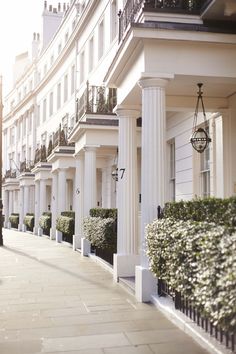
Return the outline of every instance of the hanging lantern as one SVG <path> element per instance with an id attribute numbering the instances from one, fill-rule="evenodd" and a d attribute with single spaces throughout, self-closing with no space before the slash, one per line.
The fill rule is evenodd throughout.
<path id="1" fill-rule="evenodd" d="M 202 83 L 198 83 L 198 89 L 199 87 L 197 102 L 196 109 L 195 109 L 193 125 L 192 135 L 190 139 L 192 146 L 197 152 L 202 153 L 207 147 L 211 141 L 211 139 L 208 135 L 207 130 L 207 123 L 205 110 L 202 96 L 203 92 L 201 90 L 203 84 Z M 201 102 L 202 107 L 202 111 L 204 119 L 204 127 L 197 128 L 197 120 L 198 116 L 199 102 Z"/>
<path id="2" fill-rule="evenodd" d="M 118 168 L 117 168 L 112 171 L 111 175 L 113 179 L 113 180 L 118 181 Z"/>

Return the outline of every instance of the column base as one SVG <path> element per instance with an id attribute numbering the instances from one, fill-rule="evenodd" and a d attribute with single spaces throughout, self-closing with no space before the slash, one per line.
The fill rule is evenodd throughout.
<path id="1" fill-rule="evenodd" d="M 135 275 L 135 267 L 140 264 L 140 255 L 126 254 L 128 255 L 114 254 L 113 257 L 113 280 L 117 282 L 119 277 L 130 277 Z"/>
<path id="2" fill-rule="evenodd" d="M 38 235 L 38 227 L 35 226 L 33 229 L 33 233 L 34 235 Z"/>
<path id="3" fill-rule="evenodd" d="M 6 228 L 8 228 L 8 221 L 4 221 L 3 227 Z"/>
<path id="4" fill-rule="evenodd" d="M 18 231 L 25 232 L 26 232 L 26 225 L 25 224 L 21 224 L 21 226 L 19 223 L 18 227 Z"/>
<path id="5" fill-rule="evenodd" d="M 156 294 L 157 292 L 157 280 L 153 274 L 150 270 L 141 266 L 137 266 L 135 270 L 135 296 L 138 302 L 147 302 L 151 301 L 151 295 Z"/>
<path id="6" fill-rule="evenodd" d="M 57 230 L 56 231 L 56 242 L 58 243 L 62 242 L 62 232 L 61 232 Z"/>
<path id="7" fill-rule="evenodd" d="M 55 237 L 56 233 L 56 230 L 54 228 L 50 228 L 50 240 L 55 240 L 56 239 L 56 235 Z"/>
<path id="8" fill-rule="evenodd" d="M 76 251 L 77 249 L 81 249 L 81 237 L 78 235 L 73 235 L 73 250 Z"/>
<path id="9" fill-rule="evenodd" d="M 88 256 L 89 253 L 91 253 L 91 244 L 87 239 L 83 238 L 81 238 L 81 252 L 82 256 Z"/>
<path id="10" fill-rule="evenodd" d="M 38 227 L 38 234 L 37 232 L 38 236 L 42 236 L 43 232 L 42 233 L 42 228 L 40 227 Z"/>

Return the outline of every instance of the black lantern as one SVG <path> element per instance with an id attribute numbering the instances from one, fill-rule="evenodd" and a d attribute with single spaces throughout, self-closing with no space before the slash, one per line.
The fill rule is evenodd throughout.
<path id="1" fill-rule="evenodd" d="M 203 84 L 201 83 L 197 83 L 199 89 L 198 94 L 197 103 L 194 115 L 193 127 L 192 134 L 190 141 L 193 147 L 197 152 L 202 153 L 206 149 L 208 145 L 211 141 L 211 139 L 208 135 L 207 130 L 207 123 L 205 110 L 202 96 L 203 92 L 201 90 Z M 199 105 L 200 101 L 202 106 L 202 111 L 204 119 L 204 127 L 197 128 L 197 121 Z"/>
<path id="2" fill-rule="evenodd" d="M 116 181 L 118 181 L 118 168 L 117 168 L 113 170 L 111 174 L 112 178 Z"/>

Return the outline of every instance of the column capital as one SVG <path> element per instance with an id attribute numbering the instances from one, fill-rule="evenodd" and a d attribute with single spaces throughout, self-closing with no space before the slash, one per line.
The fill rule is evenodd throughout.
<path id="1" fill-rule="evenodd" d="M 141 107 L 137 106 L 133 106 L 117 105 L 115 109 L 114 108 L 114 113 L 116 113 L 119 118 L 125 118 L 129 117 L 130 118 L 134 118 L 136 119 L 140 117 L 141 115 Z"/>
<path id="2" fill-rule="evenodd" d="M 95 151 L 96 153 L 97 148 L 101 147 L 98 145 L 87 145 L 89 146 L 84 146 L 83 150 L 86 152 Z"/>
<path id="3" fill-rule="evenodd" d="M 157 78 L 153 77 L 155 78 L 141 78 L 138 82 L 139 86 L 143 89 L 148 88 L 165 88 L 167 85 L 169 81 L 169 79 L 159 78 Z"/>

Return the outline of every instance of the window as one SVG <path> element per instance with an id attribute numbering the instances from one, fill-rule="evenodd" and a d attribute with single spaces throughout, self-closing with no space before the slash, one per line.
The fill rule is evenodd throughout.
<path id="1" fill-rule="evenodd" d="M 104 21 L 102 21 L 99 25 L 98 37 L 99 37 L 98 54 L 98 59 L 99 59 L 103 56 L 104 52 Z"/>
<path id="2" fill-rule="evenodd" d="M 30 113 L 28 117 L 28 131 L 31 132 L 32 128 L 32 113 Z"/>
<path id="3" fill-rule="evenodd" d="M 111 4 L 111 35 L 111 43 L 114 40 L 117 35 L 117 19 L 118 15 L 117 2 L 116 0 L 113 0 Z"/>
<path id="4" fill-rule="evenodd" d="M 46 113 L 47 105 L 47 101 L 45 98 L 43 101 L 43 123 L 46 119 Z"/>
<path id="5" fill-rule="evenodd" d="M 60 109 L 61 105 L 61 84 L 60 82 L 57 86 L 57 109 Z"/>
<path id="6" fill-rule="evenodd" d="M 29 85 L 29 90 L 32 91 L 33 87 L 33 80 L 30 80 Z"/>
<path id="7" fill-rule="evenodd" d="M 80 82 L 81 84 L 84 80 L 85 73 L 84 72 L 85 68 L 84 61 L 84 51 L 83 51 L 80 56 Z"/>
<path id="8" fill-rule="evenodd" d="M 58 49 L 58 56 L 60 53 L 62 48 L 62 44 L 60 43 L 59 42 Z"/>
<path id="9" fill-rule="evenodd" d="M 40 105 L 37 105 L 37 112 L 36 121 L 36 125 L 39 126 L 40 124 Z"/>
<path id="10" fill-rule="evenodd" d="M 92 37 L 89 42 L 89 72 L 93 69 L 94 63 L 94 38 Z"/>
<path id="11" fill-rule="evenodd" d="M 175 167 L 175 141 L 171 141 L 169 144 L 170 150 L 169 148 L 170 156 L 169 160 L 170 162 L 170 177 L 169 181 L 170 189 L 170 200 L 173 201 L 175 200 L 175 185 L 176 181 L 175 174 L 176 174 Z"/>
<path id="12" fill-rule="evenodd" d="M 47 72 L 47 64 L 45 64 L 44 67 L 44 76 Z"/>
<path id="13" fill-rule="evenodd" d="M 66 74 L 64 78 L 64 102 L 66 102 L 68 98 L 68 75 Z"/>
<path id="14" fill-rule="evenodd" d="M 73 65 L 71 69 L 71 95 L 74 93 L 75 89 L 75 66 Z"/>
<path id="15" fill-rule="evenodd" d="M 50 64 L 52 65 L 54 61 L 54 56 L 52 55 L 50 59 Z"/>
<path id="16" fill-rule="evenodd" d="M 50 93 L 49 108 L 49 115 L 51 116 L 53 113 L 53 92 Z"/>
<path id="17" fill-rule="evenodd" d="M 201 187 L 201 193 L 202 197 L 209 197 L 210 195 L 210 153 L 209 144 L 208 146 L 204 151 L 204 152 L 200 154 L 200 169 Z M 208 128 L 207 126 L 206 131 L 209 136 L 209 127 Z"/>
<path id="18" fill-rule="evenodd" d="M 65 37 L 65 44 L 66 44 L 69 38 L 69 32 L 66 32 Z"/>
<path id="19" fill-rule="evenodd" d="M 19 92 L 18 95 L 18 102 L 22 101 L 21 100 L 21 92 Z"/>
<path id="20" fill-rule="evenodd" d="M 15 129 L 13 126 L 10 131 L 10 144 L 14 144 L 15 142 Z"/>

